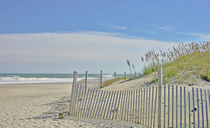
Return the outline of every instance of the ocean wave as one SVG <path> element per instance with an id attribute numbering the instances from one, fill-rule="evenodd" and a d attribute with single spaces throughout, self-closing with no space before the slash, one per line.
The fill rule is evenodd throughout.
<path id="1" fill-rule="evenodd" d="M 14 84 L 29 83 L 64 83 L 73 82 L 73 78 L 60 78 L 44 77 L 24 77 L 17 75 L 11 75 L 7 76 L 0 76 L 0 84 Z M 112 78 L 112 75 L 103 75 L 104 80 L 105 79 L 109 79 Z M 94 79 L 98 79 L 100 77 L 88 77 L 88 80 Z M 84 75 L 83 77 L 77 79 L 77 81 L 81 81 L 85 79 Z"/>
<path id="2" fill-rule="evenodd" d="M 73 78 L 51 78 L 45 77 L 41 78 L 31 77 L 22 77 L 13 75 L 13 76 L 0 77 L 0 84 L 9 84 L 24 83 L 49 83 L 64 82 L 72 82 L 73 80 Z"/>

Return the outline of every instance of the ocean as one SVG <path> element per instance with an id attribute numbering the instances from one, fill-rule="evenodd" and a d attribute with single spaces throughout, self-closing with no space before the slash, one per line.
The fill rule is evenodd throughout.
<path id="1" fill-rule="evenodd" d="M 16 74 L 11 74 L 3 73 L 5 74 L 0 74 L 0 84 L 15 84 L 32 83 L 61 83 L 72 82 L 73 80 L 73 74 L 28 74 L 30 73 L 26 74 L 19 73 L 21 74 L 15 73 Z M 99 79 L 99 74 L 88 74 L 88 79 Z M 108 79 L 112 79 L 113 77 L 113 75 L 111 74 L 105 74 L 104 73 L 103 78 Z M 80 81 L 84 79 L 85 78 L 85 74 L 78 74 L 78 81 Z"/>

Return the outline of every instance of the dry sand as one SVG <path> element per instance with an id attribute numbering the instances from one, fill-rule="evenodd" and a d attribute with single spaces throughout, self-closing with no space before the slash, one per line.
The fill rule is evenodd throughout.
<path id="1" fill-rule="evenodd" d="M 89 128 L 100 127 L 116 127 L 120 128 L 123 127 L 127 128 L 132 127 L 139 127 L 139 125 L 129 123 L 121 121 L 117 121 L 99 120 L 80 118 L 74 117 L 70 117 L 66 114 L 64 119 L 58 119 L 58 112 L 67 112 L 69 108 L 69 97 L 71 90 L 71 84 L 67 84 L 61 83 L 63 84 L 30 84 L 8 85 L 0 85 L 0 128 L 27 128 L 34 127 L 38 128 L 51 127 L 49 128 L 58 127 L 70 127 L 74 128 L 79 127 Z"/>
<path id="2" fill-rule="evenodd" d="M 140 78 L 128 81 L 126 80 L 122 80 L 114 83 L 110 85 L 103 88 L 103 90 L 117 90 L 134 89 L 143 87 L 147 87 L 156 86 L 158 85 L 157 77 L 157 73 L 152 73 L 154 74 L 147 75 Z M 210 89 L 210 82 L 208 82 L 199 78 L 194 78 L 194 79 L 190 81 L 192 82 L 186 82 L 181 84 L 178 82 L 172 82 L 165 84 L 168 85 L 181 86 L 185 86 L 187 88 L 195 87 L 196 88 L 201 88 Z"/>
<path id="3" fill-rule="evenodd" d="M 70 127 L 74 128 L 78 127 L 91 128 L 98 127 L 96 128 L 116 127 L 120 128 L 122 127 L 126 128 L 135 127 L 141 127 L 139 125 L 121 121 L 98 120 L 92 119 L 73 117 L 68 117 L 67 113 L 69 109 L 70 98 L 71 88 L 72 87 L 70 83 L 58 83 L 56 84 L 27 84 L 5 85 L 0 85 L 0 128 L 18 128 L 41 127 L 39 128 L 48 127 L 52 128 L 55 127 Z M 130 81 L 125 82 L 121 81 L 113 84 L 102 89 L 105 90 L 122 90 L 134 88 L 138 88 L 148 86 L 153 86 L 157 83 L 147 84 L 155 79 L 155 73 L 154 76 L 150 75 L 142 78 Z M 192 86 L 199 87 L 197 86 L 210 88 L 209 82 L 202 81 Z M 66 112 L 64 119 L 58 119 L 58 114 L 61 112 Z M 185 86 L 190 86 L 186 84 Z"/>

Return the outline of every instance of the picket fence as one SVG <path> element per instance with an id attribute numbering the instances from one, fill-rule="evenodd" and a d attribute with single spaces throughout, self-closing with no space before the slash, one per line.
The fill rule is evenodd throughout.
<path id="1" fill-rule="evenodd" d="M 102 89 L 96 88 L 90 88 L 85 85 L 79 84 L 75 81 L 73 83 L 70 104 L 70 116 L 76 116 L 80 117 L 100 119 L 109 120 L 117 120 L 126 121 L 138 124 L 142 126 L 149 127 L 153 127 L 184 128 L 188 127 L 199 128 L 208 128 L 210 118 L 209 114 L 210 110 L 210 91 L 202 88 L 187 87 L 170 85 L 164 85 L 160 88 L 157 86 L 147 87 L 135 89 L 131 89 L 120 91 L 107 91 Z M 160 97 L 161 99 L 158 98 L 158 92 Z"/>

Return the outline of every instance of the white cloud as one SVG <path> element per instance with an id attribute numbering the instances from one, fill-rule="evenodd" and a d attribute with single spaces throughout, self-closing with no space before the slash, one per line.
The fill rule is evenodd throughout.
<path id="1" fill-rule="evenodd" d="M 136 32 L 145 33 L 150 34 L 154 34 L 156 32 L 150 31 L 140 30 L 136 30 Z"/>
<path id="2" fill-rule="evenodd" d="M 18 70 L 20 68 L 16 65 L 23 64 L 30 64 L 30 68 L 28 68 L 28 72 L 46 72 L 47 67 L 54 65 L 53 69 L 49 69 L 49 72 L 56 71 L 61 71 L 65 72 L 67 67 L 68 69 L 71 64 L 72 69 L 74 65 L 80 65 L 84 67 L 96 67 L 103 66 L 109 63 L 109 69 L 113 72 L 112 68 L 120 68 L 117 70 L 121 71 L 123 69 L 119 66 L 123 63 L 124 64 L 126 59 L 135 60 L 138 66 L 140 62 L 140 58 L 147 50 L 158 49 L 166 49 L 176 44 L 175 43 L 159 41 L 155 40 L 144 39 L 136 37 L 130 37 L 115 33 L 95 32 L 73 32 L 71 33 L 39 33 L 17 34 L 0 34 L 0 70 L 7 72 L 8 71 L 13 72 L 11 71 L 17 70 L 16 72 L 22 71 L 22 69 Z M 36 67 L 36 64 L 39 64 L 39 68 Z M 66 68 L 61 66 L 66 64 Z M 124 68 L 128 68 L 127 67 L 126 63 Z M 56 65 L 57 63 L 62 64 L 60 65 Z M 11 67 L 7 67 L 8 64 Z"/>
<path id="3" fill-rule="evenodd" d="M 153 40 L 145 39 L 140 39 L 132 37 L 133 38 L 124 38 L 123 35 L 111 33 L 97 32 L 80 32 L 76 33 L 72 32 L 73 33 L 40 33 L 18 34 L 0 34 L 0 62 L 3 61 L 63 61 L 67 60 L 76 61 L 110 61 L 118 59 L 125 59 L 131 57 L 131 58 L 140 57 L 140 54 L 143 54 L 146 50 L 157 49 L 162 49 L 170 47 L 175 44 L 169 42 L 165 42 Z"/>
<path id="4" fill-rule="evenodd" d="M 157 28 L 164 31 L 170 31 L 174 30 L 174 27 L 169 25 L 164 25 L 166 26 L 161 26 Z"/>
<path id="5" fill-rule="evenodd" d="M 199 37 L 200 39 L 206 41 L 210 41 L 210 33 L 188 33 L 188 35 L 195 36 Z"/>
<path id="6" fill-rule="evenodd" d="M 112 28 L 122 30 L 126 30 L 128 28 L 125 26 L 117 26 L 114 25 L 110 27 Z"/>

